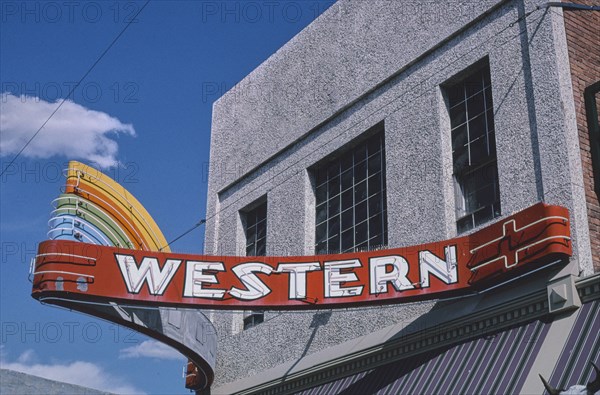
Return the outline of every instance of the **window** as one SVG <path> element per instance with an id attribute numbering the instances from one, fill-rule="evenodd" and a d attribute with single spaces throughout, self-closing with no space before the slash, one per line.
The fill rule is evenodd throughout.
<path id="1" fill-rule="evenodd" d="M 467 231 L 500 215 L 500 201 L 495 138 L 491 81 L 488 62 L 484 63 L 483 67 L 479 67 L 465 78 L 446 88 L 450 116 L 454 175 L 456 196 L 456 207 L 457 229 L 459 233 Z"/>
<path id="2" fill-rule="evenodd" d="M 585 100 L 587 121 L 589 133 L 590 150 L 592 159 L 592 171 L 596 194 L 600 200 L 600 136 L 599 107 L 600 101 L 597 100 L 597 97 L 600 92 L 600 81 L 599 81 L 585 88 L 584 96 Z"/>
<path id="3" fill-rule="evenodd" d="M 245 311 L 244 313 L 243 324 L 243 329 L 246 330 L 255 326 L 263 322 L 264 322 L 264 312 L 260 311 Z"/>
<path id="4" fill-rule="evenodd" d="M 385 151 L 383 127 L 378 125 L 365 134 L 370 138 L 358 140 L 350 149 L 343 149 L 314 169 L 316 204 L 316 213 L 315 250 L 316 254 L 359 251 L 387 245 L 386 179 L 385 174 Z"/>
<path id="5" fill-rule="evenodd" d="M 266 255 L 267 212 L 267 203 L 265 199 L 263 202 L 251 209 L 241 213 L 243 222 L 246 241 L 246 256 L 262 256 Z M 264 312 L 260 311 L 244 311 L 243 326 L 244 330 L 248 329 L 264 321 Z"/>
<path id="6" fill-rule="evenodd" d="M 266 215 L 267 213 L 267 204 L 266 201 L 257 207 L 243 214 L 245 218 L 246 253 L 246 256 L 264 256 L 266 253 L 266 241 L 267 219 Z"/>

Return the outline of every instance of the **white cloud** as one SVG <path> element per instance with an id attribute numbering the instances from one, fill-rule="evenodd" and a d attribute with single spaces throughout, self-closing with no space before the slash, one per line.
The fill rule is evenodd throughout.
<path id="1" fill-rule="evenodd" d="M 152 340 L 147 340 L 135 346 L 128 347 L 120 350 L 119 358 L 123 359 L 130 358 L 151 358 L 177 360 L 186 358 L 176 350 L 160 342 Z"/>
<path id="2" fill-rule="evenodd" d="M 34 350 L 30 349 L 24 352 L 18 357 L 16 362 L 20 364 L 32 363 L 36 357 L 35 354 Z"/>
<path id="3" fill-rule="evenodd" d="M 61 382 L 92 388 L 103 391 L 120 394 L 143 394 L 144 392 L 132 385 L 126 382 L 123 378 L 117 377 L 111 374 L 98 365 L 90 362 L 82 361 L 78 361 L 67 363 L 57 363 L 45 364 L 32 362 L 38 359 L 33 350 L 27 350 L 18 357 L 16 361 L 11 362 L 6 359 L 6 352 L 1 352 L 0 367 L 3 369 L 7 369 Z"/>
<path id="4" fill-rule="evenodd" d="M 114 166 L 118 164 L 116 156 L 118 151 L 118 145 L 114 138 L 120 134 L 135 136 L 135 130 L 131 124 L 124 124 L 119 120 L 103 112 L 88 109 L 67 99 L 62 106 L 53 116 L 22 153 L 23 156 L 34 158 L 48 158 L 54 156 L 64 156 L 70 159 L 84 159 L 103 168 Z M 19 97 L 8 93 L 0 93 L 0 154 L 4 156 L 13 155 L 23 148 L 27 142 L 43 124 L 57 107 L 60 102 L 48 102 L 38 98 L 24 95 Z"/>

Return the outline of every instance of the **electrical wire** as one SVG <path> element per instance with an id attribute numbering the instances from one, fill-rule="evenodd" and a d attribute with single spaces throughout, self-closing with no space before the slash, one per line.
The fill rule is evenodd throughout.
<path id="1" fill-rule="evenodd" d="M 558 2 L 548 2 L 544 7 L 548 8 L 553 7 L 562 8 L 567 10 L 576 11 L 600 11 L 600 6 L 587 5 L 574 3 Z"/>
<path id="2" fill-rule="evenodd" d="M 198 227 L 206 223 L 206 219 L 201 219 L 200 221 L 196 223 L 196 224 L 186 231 L 178 236 L 176 238 L 169 242 L 164 246 L 159 248 L 159 251 L 161 251 L 165 248 L 171 245 L 171 244 L 185 236 L 194 230 Z"/>
<path id="3" fill-rule="evenodd" d="M 71 89 L 65 98 L 63 98 L 59 104 L 50 115 L 17 153 L 4 169 L 0 173 L 0 177 L 10 168 L 23 152 L 38 135 L 46 125 L 58 111 L 84 80 L 93 70 L 129 27 L 136 19 L 148 4 L 151 0 L 147 0 L 144 4 L 106 48 L 89 68 L 87 71 Z"/>

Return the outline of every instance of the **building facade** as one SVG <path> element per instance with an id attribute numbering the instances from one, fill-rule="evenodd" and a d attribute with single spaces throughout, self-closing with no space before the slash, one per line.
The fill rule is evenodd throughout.
<path id="1" fill-rule="evenodd" d="M 570 214 L 573 255 L 563 263 L 478 295 L 463 298 L 392 305 L 312 311 L 245 311 L 209 313 L 219 335 L 214 393 L 454 393 L 541 393 L 540 373 L 556 388 L 585 383 L 595 376 L 590 360 L 600 366 L 600 276 L 600 208 L 599 203 L 600 145 L 598 119 L 600 96 L 600 9 L 592 1 L 579 6 L 530 0 L 476 1 L 454 3 L 340 0 L 214 104 L 205 247 L 205 254 L 297 256 L 402 247 L 448 239 L 472 232 L 540 202 L 566 207 Z"/>

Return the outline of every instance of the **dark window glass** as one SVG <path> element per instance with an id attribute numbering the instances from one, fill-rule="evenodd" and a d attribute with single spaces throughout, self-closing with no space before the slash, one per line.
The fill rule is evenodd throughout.
<path id="1" fill-rule="evenodd" d="M 500 200 L 494 127 L 492 98 L 489 65 L 484 66 L 460 82 L 448 87 L 446 91 L 448 100 L 451 129 L 454 177 L 455 181 L 457 229 L 459 233 L 467 231 L 500 215 Z"/>
<path id="2" fill-rule="evenodd" d="M 600 198 L 600 124 L 599 120 L 600 108 L 600 80 L 588 86 L 584 91 L 585 107 L 589 137 L 591 160 L 591 182 L 593 180 L 594 190 L 598 198 Z"/>
<path id="3" fill-rule="evenodd" d="M 317 206 L 316 211 L 316 221 L 317 225 L 320 224 L 327 219 L 327 205 L 324 203 Z"/>
<path id="4" fill-rule="evenodd" d="M 354 158 L 353 161 L 355 164 L 361 162 L 362 160 L 366 159 L 367 155 L 367 146 L 363 144 L 361 144 L 354 150 L 353 154 Z"/>
<path id="5" fill-rule="evenodd" d="M 382 223 L 382 219 L 380 215 L 373 215 L 369 220 L 369 226 L 370 228 L 375 230 L 380 229 L 382 229 L 383 224 Z M 378 232 L 380 233 L 376 233 L 376 234 L 380 234 L 383 232 Z M 377 243 L 380 244 L 382 243 Z"/>
<path id="6" fill-rule="evenodd" d="M 467 132 L 467 126 L 468 125 L 464 124 L 463 125 L 458 127 L 454 129 L 454 131 L 452 135 L 452 147 L 453 151 L 456 150 L 461 149 L 466 146 L 467 142 L 468 135 Z"/>
<path id="7" fill-rule="evenodd" d="M 348 229 L 353 227 L 354 223 L 354 215 L 353 217 L 354 211 L 352 207 L 351 208 L 347 210 L 342 213 L 342 231 L 344 231 Z"/>
<path id="8" fill-rule="evenodd" d="M 483 90 L 467 100 L 467 106 L 469 113 L 469 118 L 472 118 L 482 114 L 485 108 L 484 94 Z"/>
<path id="9" fill-rule="evenodd" d="M 382 234 L 377 234 L 369 240 L 369 244 L 375 246 L 381 246 L 383 243 Z"/>
<path id="10" fill-rule="evenodd" d="M 323 184 L 319 185 L 316 189 L 316 196 L 319 201 L 325 201 L 327 196 L 327 184 L 325 181 Z"/>
<path id="11" fill-rule="evenodd" d="M 383 133 L 381 132 L 340 154 L 336 154 L 335 159 L 314 170 L 316 186 L 316 215 L 315 248 L 317 254 L 347 252 L 378 247 L 387 244 L 386 200 L 385 185 L 385 150 Z M 327 176 L 323 177 L 324 172 Z"/>
<path id="12" fill-rule="evenodd" d="M 316 226 L 316 243 L 324 242 L 327 238 L 327 223 L 326 221 L 322 223 Z"/>
<path id="13" fill-rule="evenodd" d="M 354 190 L 355 194 L 354 199 L 356 205 L 358 202 L 362 202 L 367 196 L 367 181 L 363 181 L 354 186 Z"/>
<path id="14" fill-rule="evenodd" d="M 261 323 L 264 322 L 264 313 L 260 312 L 256 312 L 254 311 L 249 313 L 245 313 L 244 319 L 243 320 L 244 330 L 248 329 Z"/>
<path id="15" fill-rule="evenodd" d="M 351 188 L 346 191 L 342 193 L 342 210 L 344 211 L 352 207 L 353 205 L 353 191 Z"/>
<path id="16" fill-rule="evenodd" d="M 328 236 L 331 237 L 336 235 L 339 234 L 340 226 L 339 216 L 334 216 L 336 217 L 331 217 L 328 221 Z"/>
<path id="17" fill-rule="evenodd" d="M 356 166 L 354 168 L 354 184 L 356 184 L 365 179 L 367 175 L 367 161 L 365 160 L 360 161 L 362 162 L 357 162 Z"/>
<path id="18" fill-rule="evenodd" d="M 351 168 L 343 173 L 342 172 L 341 181 L 341 189 L 342 191 L 346 191 L 353 186 L 353 173 L 352 168 Z"/>
<path id="19" fill-rule="evenodd" d="M 265 255 L 266 248 L 267 212 L 267 204 L 266 202 L 245 213 L 246 256 L 260 256 Z"/>
<path id="20" fill-rule="evenodd" d="M 466 106 L 464 102 L 464 93 L 463 96 L 463 101 L 455 105 L 450 108 L 450 113 L 451 127 L 454 128 L 461 125 L 465 122 L 466 118 Z"/>
<path id="21" fill-rule="evenodd" d="M 485 137 L 488 131 L 486 125 L 486 119 L 485 114 L 481 113 L 475 117 L 470 119 L 468 123 L 468 130 L 469 144 L 480 138 Z M 481 152 L 487 156 L 487 148 Z"/>
<path id="22" fill-rule="evenodd" d="M 369 197 L 368 202 L 369 216 L 371 217 L 374 215 L 379 214 L 382 210 L 382 202 L 383 204 L 382 194 L 376 194 L 378 195 L 373 195 Z"/>
<path id="23" fill-rule="evenodd" d="M 355 206 L 355 223 L 358 223 L 363 221 L 368 217 L 367 208 L 368 210 L 367 201 L 363 201 Z"/>
<path id="24" fill-rule="evenodd" d="M 329 200 L 328 203 L 328 216 L 331 217 L 335 216 L 339 214 L 340 208 L 340 197 L 341 196 L 337 195 L 336 196 Z"/>

